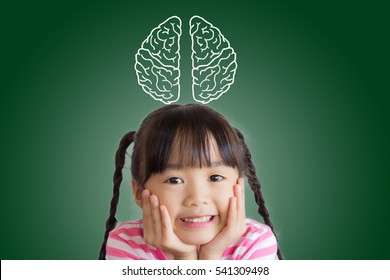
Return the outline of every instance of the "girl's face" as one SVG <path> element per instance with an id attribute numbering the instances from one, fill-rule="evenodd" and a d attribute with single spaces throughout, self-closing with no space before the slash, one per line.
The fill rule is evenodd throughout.
<path id="1" fill-rule="evenodd" d="M 233 186 L 238 183 L 239 175 L 238 170 L 224 164 L 214 139 L 210 143 L 210 154 L 211 168 L 204 164 L 201 168 L 193 167 L 189 167 L 178 169 L 179 163 L 179 152 L 174 148 L 172 155 L 168 163 L 168 167 L 163 173 L 153 174 L 145 184 L 145 188 L 158 197 L 159 203 L 167 207 L 172 223 L 174 232 L 184 243 L 196 245 L 200 245 L 210 242 L 223 228 L 226 224 L 228 209 L 229 199 L 234 196 L 233 191 Z"/>

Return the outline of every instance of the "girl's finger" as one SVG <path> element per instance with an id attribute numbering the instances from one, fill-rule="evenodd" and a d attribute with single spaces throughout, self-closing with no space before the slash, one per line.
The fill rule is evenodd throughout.
<path id="1" fill-rule="evenodd" d="M 238 180 L 238 184 L 236 186 L 235 195 L 237 198 L 237 204 L 238 218 L 243 219 L 245 219 L 245 195 L 244 180 L 245 179 L 241 178 Z"/>
<path id="2" fill-rule="evenodd" d="M 141 195 L 142 199 L 142 214 L 144 233 L 144 237 L 145 241 L 150 242 L 152 239 L 154 234 L 153 231 L 153 224 L 151 215 L 150 202 L 150 193 L 148 190 L 144 190 Z"/>
<path id="3" fill-rule="evenodd" d="M 182 248 L 177 248 L 178 246 L 175 242 L 175 235 L 173 231 L 172 223 L 167 209 L 166 206 L 162 205 L 161 204 L 160 209 L 162 224 L 162 233 L 161 237 L 164 244 L 169 247 L 174 246 L 172 247 L 176 250 L 180 249 L 179 250 L 183 249 L 181 245 L 180 247 Z"/>
<path id="4" fill-rule="evenodd" d="M 166 240 L 173 233 L 173 229 L 170 216 L 169 215 L 168 211 L 165 205 L 161 205 L 160 208 L 161 219 L 162 225 L 162 231 L 163 239 Z"/>
<path id="5" fill-rule="evenodd" d="M 149 190 L 144 190 L 141 195 L 142 197 L 142 205 L 143 221 L 148 220 L 150 217 L 150 194 Z"/>
<path id="6" fill-rule="evenodd" d="M 156 195 L 152 195 L 150 196 L 151 214 L 154 232 L 157 236 L 156 237 L 160 235 L 161 236 L 162 229 L 161 226 L 161 217 L 159 207 L 159 203 L 158 199 Z"/>
<path id="7" fill-rule="evenodd" d="M 246 220 L 245 210 L 245 197 L 244 182 L 243 178 L 240 178 L 237 185 L 236 186 L 235 190 L 235 194 L 237 198 L 237 217 L 235 223 L 236 223 L 236 227 L 238 231 L 241 235 L 245 230 L 246 229 L 246 225 L 245 218 Z"/>
<path id="8" fill-rule="evenodd" d="M 228 229 L 233 228 L 237 221 L 237 197 L 235 196 L 230 198 L 229 205 L 228 215 L 226 225 Z"/>

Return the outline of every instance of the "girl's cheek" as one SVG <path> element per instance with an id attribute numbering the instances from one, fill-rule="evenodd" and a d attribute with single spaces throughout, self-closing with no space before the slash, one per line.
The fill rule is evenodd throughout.
<path id="1" fill-rule="evenodd" d="M 230 198 L 232 196 L 230 196 L 228 197 L 227 197 L 220 201 L 218 203 L 223 214 L 226 215 L 228 213 L 229 209 L 229 204 Z"/>

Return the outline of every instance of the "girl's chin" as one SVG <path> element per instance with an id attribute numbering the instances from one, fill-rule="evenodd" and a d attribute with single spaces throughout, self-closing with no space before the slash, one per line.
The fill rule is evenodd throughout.
<path id="1" fill-rule="evenodd" d="M 192 233 L 188 234 L 188 233 L 177 234 L 180 239 L 185 243 L 191 245 L 202 245 L 206 244 L 210 242 L 215 238 L 216 234 L 204 234 L 201 237 L 202 234 L 198 232 L 199 233 Z"/>
<path id="2" fill-rule="evenodd" d="M 213 239 L 214 238 L 210 238 L 206 239 L 205 238 L 199 239 L 200 238 L 196 239 L 181 238 L 182 241 L 187 244 L 192 245 L 203 245 L 208 243 L 212 241 Z"/>

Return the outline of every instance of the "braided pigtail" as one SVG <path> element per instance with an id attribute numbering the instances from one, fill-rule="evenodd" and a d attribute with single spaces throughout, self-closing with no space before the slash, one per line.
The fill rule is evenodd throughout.
<path id="1" fill-rule="evenodd" d="M 254 164 L 253 166 L 252 158 L 251 154 L 245 142 L 243 134 L 237 129 L 235 129 L 238 136 L 241 141 L 244 152 L 245 159 L 246 163 L 246 177 L 248 178 L 248 182 L 251 188 L 254 193 L 255 200 L 258 206 L 258 213 L 263 217 L 265 224 L 269 226 L 272 230 L 275 236 L 277 241 L 279 240 L 274 230 L 274 228 L 269 216 L 269 213 L 265 205 L 265 201 L 261 191 L 261 186 L 256 174 L 256 170 Z M 279 259 L 283 260 L 284 258 L 279 246 L 279 241 L 278 246 L 277 254 Z"/>
<path id="2" fill-rule="evenodd" d="M 100 251 L 99 256 L 99 260 L 104 260 L 106 257 L 106 246 L 109 233 L 115 228 L 117 221 L 115 217 L 120 194 L 119 190 L 123 177 L 122 172 L 125 162 L 126 150 L 134 140 L 135 131 L 126 133 L 121 140 L 117 151 L 115 157 L 115 166 L 116 166 L 113 178 L 113 196 L 111 202 L 110 210 L 110 214 L 107 220 L 106 225 L 106 229 L 103 242 Z"/>

